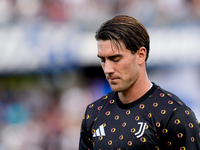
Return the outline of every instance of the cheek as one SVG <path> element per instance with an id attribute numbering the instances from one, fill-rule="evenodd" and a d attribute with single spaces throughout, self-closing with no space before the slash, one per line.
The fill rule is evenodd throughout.
<path id="1" fill-rule="evenodd" d="M 131 65 L 124 65 L 122 69 L 124 70 L 122 71 L 126 74 L 130 74 L 128 73 L 132 72 L 132 68 Z"/>
<path id="2" fill-rule="evenodd" d="M 133 73 L 135 69 L 136 71 L 136 67 L 137 68 L 135 64 L 127 63 L 129 64 L 125 64 L 122 66 L 122 70 L 123 68 L 124 72 L 131 73 L 132 72 Z"/>
<path id="3" fill-rule="evenodd" d="M 138 68 L 136 60 L 136 58 L 131 55 L 129 56 L 127 56 L 124 60 L 121 67 L 123 68 L 120 68 L 124 70 L 124 72 L 130 73 L 130 72 L 134 73 L 137 69 Z"/>
<path id="4" fill-rule="evenodd" d="M 123 69 L 123 72 L 122 72 L 126 78 L 134 78 L 138 75 L 139 69 L 137 65 L 133 64 L 126 64 L 128 65 L 124 65 L 122 69 Z"/>

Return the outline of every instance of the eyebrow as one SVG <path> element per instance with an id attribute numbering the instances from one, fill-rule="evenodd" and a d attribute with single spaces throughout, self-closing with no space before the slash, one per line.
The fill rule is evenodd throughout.
<path id="1" fill-rule="evenodd" d="M 116 54 L 114 55 L 106 57 L 109 59 L 112 59 L 118 57 L 122 57 L 122 55 L 120 54 Z M 97 55 L 97 57 L 101 58 L 105 58 L 103 56 Z"/>

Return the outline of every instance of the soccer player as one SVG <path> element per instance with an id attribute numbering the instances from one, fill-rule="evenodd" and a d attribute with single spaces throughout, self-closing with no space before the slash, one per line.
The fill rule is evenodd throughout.
<path id="1" fill-rule="evenodd" d="M 113 92 L 108 93 L 98 100 L 88 105 L 82 123 L 81 128 L 79 150 L 155 150 L 200 150 L 200 124 L 196 118 L 192 110 L 187 106 L 175 95 L 163 89 L 154 83 L 150 82 L 146 70 L 146 62 L 148 58 L 149 50 L 149 36 L 146 29 L 136 18 L 129 16 L 119 15 L 103 23 L 96 33 L 95 37 L 97 41 L 98 53 L 103 70 Z"/>

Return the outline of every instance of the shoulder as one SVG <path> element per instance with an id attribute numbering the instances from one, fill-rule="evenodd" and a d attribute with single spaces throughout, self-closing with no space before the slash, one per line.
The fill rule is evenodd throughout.
<path id="1" fill-rule="evenodd" d="M 162 104 L 163 104 L 168 107 L 170 106 L 174 106 L 171 108 L 175 108 L 174 107 L 176 108 L 179 107 L 186 106 L 186 105 L 178 96 L 173 93 L 169 91 L 164 89 L 157 85 L 155 85 L 156 87 L 156 89 L 152 96 L 156 99 Z"/>
<path id="2" fill-rule="evenodd" d="M 97 100 L 89 104 L 86 109 L 86 113 L 93 114 L 98 111 L 98 113 L 100 109 L 101 111 L 101 108 L 105 107 L 110 101 L 111 100 L 112 100 L 116 93 L 115 92 L 111 92 L 103 96 Z"/>
<path id="3" fill-rule="evenodd" d="M 105 95 L 93 102 L 88 105 L 89 108 L 96 107 L 101 106 L 99 105 L 104 105 L 110 101 L 108 100 L 111 100 L 116 93 L 115 92 L 111 92 Z"/>
<path id="4" fill-rule="evenodd" d="M 195 115 L 193 111 L 178 97 L 174 94 L 157 86 L 156 90 L 154 92 L 151 97 L 153 102 L 154 102 L 153 106 L 151 110 L 154 112 L 152 116 L 154 115 L 154 119 L 157 123 L 156 122 L 157 127 L 161 142 L 164 141 L 163 146 L 167 147 L 171 145 L 172 149 L 180 149 L 182 145 L 183 146 L 188 148 L 195 149 L 195 141 L 199 141 L 199 138 L 200 124 Z"/>
<path id="5" fill-rule="evenodd" d="M 165 124 L 162 125 L 167 125 L 174 129 L 175 125 L 179 128 L 177 129 L 185 129 L 184 126 L 188 126 L 185 128 L 192 127 L 195 125 L 197 129 L 198 127 L 199 129 L 199 123 L 194 113 L 191 109 L 191 108 L 186 105 L 181 99 L 174 94 L 168 91 L 161 88 L 162 87 L 157 86 L 157 89 L 155 90 L 153 98 L 157 100 L 157 104 L 156 106 L 158 107 L 157 110 L 160 111 L 159 119 L 164 120 Z M 157 105 L 160 105 L 160 107 L 158 106 Z M 158 112 L 157 114 L 159 114 Z M 158 109 L 159 108 L 161 109 Z"/>
<path id="6" fill-rule="evenodd" d="M 111 92 L 103 96 L 97 100 L 92 103 L 89 104 L 86 109 L 84 118 L 83 119 L 84 124 L 87 124 L 84 126 L 90 127 L 99 115 L 101 115 L 102 111 L 109 103 L 115 95 L 117 93 L 113 92 Z"/>
<path id="7" fill-rule="evenodd" d="M 153 85 L 157 88 L 155 90 L 150 97 L 150 98 L 147 102 L 150 113 L 155 117 L 158 122 L 166 122 L 170 120 L 172 116 L 177 115 L 180 117 L 184 117 L 185 112 L 191 111 L 191 109 L 178 97 L 174 94 L 168 91 L 163 89 L 160 87 L 156 85 Z M 178 112 L 183 112 L 183 115 L 182 115 Z"/>

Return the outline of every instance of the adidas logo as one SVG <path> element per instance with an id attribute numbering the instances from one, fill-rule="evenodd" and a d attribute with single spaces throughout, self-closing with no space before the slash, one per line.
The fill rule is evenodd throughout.
<path id="1" fill-rule="evenodd" d="M 93 137 L 102 136 L 106 136 L 104 128 L 104 125 L 102 125 L 104 124 L 100 125 L 98 129 L 96 129 L 95 133 L 94 131 Z"/>

